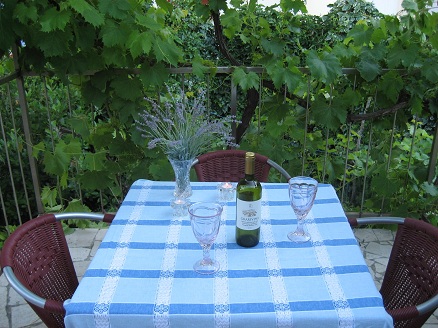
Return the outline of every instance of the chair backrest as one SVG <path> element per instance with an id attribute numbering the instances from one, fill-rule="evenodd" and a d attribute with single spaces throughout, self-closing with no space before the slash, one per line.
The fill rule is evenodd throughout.
<path id="1" fill-rule="evenodd" d="M 394 243 L 380 292 L 383 298 L 385 307 L 392 316 L 396 322 L 395 327 L 407 327 L 411 328 L 422 327 L 433 311 L 419 315 L 416 306 L 428 300 L 438 294 L 438 228 L 435 227 L 423 221 L 406 218 L 403 225 L 399 225 Z M 412 319 L 412 313 L 417 315 Z"/>
<path id="2" fill-rule="evenodd" d="M 365 224 L 398 224 L 398 228 L 380 291 L 386 311 L 393 317 L 395 328 L 421 328 L 438 306 L 438 228 L 426 222 L 415 219 L 407 218 L 364 218 L 362 219 L 349 219 L 350 225 L 355 226 Z"/>
<path id="3" fill-rule="evenodd" d="M 71 298 L 78 285 L 76 273 L 62 226 L 59 220 L 77 218 L 103 221 L 109 223 L 114 219 L 114 214 L 76 213 L 64 213 L 60 214 L 44 214 L 23 224 L 14 231 L 6 240 L 1 253 L 1 264 L 6 277 L 19 294 L 23 296 L 31 307 L 48 327 L 64 327 L 64 320 L 65 310 L 63 306 L 64 301 Z"/>
<path id="4" fill-rule="evenodd" d="M 8 237 L 4 245 L 2 253 L 2 267 L 10 266 L 13 270 L 15 275 L 22 284 L 34 293 L 48 300 L 44 309 L 28 303 L 45 324 L 49 327 L 63 327 L 65 311 L 63 307 L 64 300 L 71 298 L 78 285 L 78 281 L 61 223 L 56 221 L 55 215 L 47 214 L 31 220 L 18 227 L 16 231 Z"/>
<path id="5" fill-rule="evenodd" d="M 244 177 L 245 157 L 246 151 L 242 150 L 218 150 L 201 155 L 195 160 L 194 167 L 198 180 L 204 182 L 213 182 L 217 181 L 222 182 L 238 182 Z M 268 157 L 255 153 L 255 176 L 258 181 L 263 182 L 267 182 L 271 167 L 273 167 L 279 171 L 286 179 L 290 178 L 289 174 L 276 163 L 271 160 Z"/>

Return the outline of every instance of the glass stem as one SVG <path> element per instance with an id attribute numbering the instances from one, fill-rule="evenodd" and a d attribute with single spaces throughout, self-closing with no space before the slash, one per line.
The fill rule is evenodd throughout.
<path id="1" fill-rule="evenodd" d="M 211 262 L 209 251 L 210 251 L 210 245 L 207 245 L 203 247 L 203 263 L 206 264 L 210 264 Z"/>
<path id="2" fill-rule="evenodd" d="M 299 218 L 298 221 L 296 232 L 296 234 L 301 235 L 305 235 L 304 228 L 304 220 L 305 218 L 303 217 L 301 218 Z"/>

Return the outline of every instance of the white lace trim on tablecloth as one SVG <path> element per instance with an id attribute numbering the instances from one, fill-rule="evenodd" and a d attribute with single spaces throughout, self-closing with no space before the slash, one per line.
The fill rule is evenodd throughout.
<path id="1" fill-rule="evenodd" d="M 157 287 L 154 310 L 154 327 L 159 328 L 166 328 L 170 327 L 169 316 L 170 305 L 172 288 L 178 250 L 178 246 L 183 219 L 188 219 L 181 216 L 173 216 L 169 227 L 163 254 L 163 260 L 160 271 L 160 275 Z"/>
<path id="2" fill-rule="evenodd" d="M 307 229 L 311 237 L 311 240 L 321 272 L 329 293 L 333 302 L 334 307 L 337 313 L 339 321 L 339 328 L 345 328 L 354 327 L 354 316 L 343 290 L 341 284 L 332 264 L 326 247 L 315 222 L 314 222 L 312 210 L 308 215 L 306 221 Z"/>
<path id="3" fill-rule="evenodd" d="M 219 232 L 214 245 L 214 252 L 215 258 L 220 264 L 220 268 L 218 272 L 216 272 L 214 282 L 214 300 L 215 322 L 215 328 L 226 328 L 230 327 L 230 317 L 229 294 L 228 264 L 227 249 L 227 237 L 226 220 L 229 207 L 225 204 L 223 204 L 223 212 L 221 218 L 221 224 Z"/>
<path id="4" fill-rule="evenodd" d="M 144 206 L 139 205 L 134 207 L 126 225 L 124 227 L 119 240 L 116 246 L 114 255 L 105 278 L 97 301 L 94 306 L 94 322 L 96 328 L 103 328 L 110 327 L 109 312 L 109 307 L 117 287 L 121 272 L 124 265 L 130 242 L 138 220 L 140 219 Z M 148 196 L 152 182 L 148 181 L 141 189 L 137 201 L 140 203 L 146 200 Z"/>
<path id="5" fill-rule="evenodd" d="M 270 220 L 270 213 L 267 195 L 267 190 L 264 190 L 262 197 L 262 214 L 261 235 L 265 253 L 265 259 L 267 264 L 268 276 L 270 284 L 273 301 L 276 317 L 277 328 L 291 328 L 293 325 L 292 311 L 291 311 L 287 292 L 280 265 L 279 258 Z"/>

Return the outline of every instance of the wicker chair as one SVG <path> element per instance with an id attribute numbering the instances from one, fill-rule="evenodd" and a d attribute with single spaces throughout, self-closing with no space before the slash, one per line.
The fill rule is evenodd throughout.
<path id="1" fill-rule="evenodd" d="M 198 180 L 204 182 L 238 182 L 244 177 L 245 157 L 246 150 L 219 150 L 201 155 L 195 160 L 193 164 Z M 291 177 L 281 166 L 267 157 L 256 153 L 255 156 L 255 176 L 258 181 L 267 183 L 270 169 L 274 168 L 288 181 Z"/>
<path id="2" fill-rule="evenodd" d="M 49 327 L 64 327 L 64 320 L 65 310 L 63 306 L 64 301 L 71 298 L 78 285 L 78 281 L 66 240 L 60 221 L 66 219 L 86 219 L 111 223 L 114 217 L 112 214 L 77 213 L 63 213 L 59 214 L 44 214 L 23 224 L 14 231 L 6 240 L 1 255 L 1 263 L 4 274 L 10 284 L 29 304 L 45 324 Z"/>
<path id="3" fill-rule="evenodd" d="M 438 228 L 423 221 L 407 218 L 369 218 L 349 219 L 350 225 L 354 227 L 370 224 L 399 224 L 380 292 L 383 299 L 385 308 L 392 317 L 396 328 L 408 327 L 412 328 L 421 327 L 433 313 L 438 306 Z"/>

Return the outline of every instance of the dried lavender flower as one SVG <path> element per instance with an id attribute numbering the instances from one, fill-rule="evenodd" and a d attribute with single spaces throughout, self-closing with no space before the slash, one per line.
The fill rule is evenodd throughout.
<path id="1" fill-rule="evenodd" d="M 231 134 L 231 122 L 237 122 L 235 116 L 229 116 L 218 118 L 210 117 L 204 105 L 205 91 L 201 90 L 198 96 L 191 101 L 181 88 L 178 95 L 172 94 L 168 88 L 170 96 L 170 100 L 165 102 L 161 105 L 149 98 L 145 100 L 152 105 L 149 109 L 140 114 L 139 118 L 136 122 L 138 131 L 143 132 L 142 136 L 150 140 L 147 147 L 150 149 L 160 146 L 165 154 L 173 159 L 180 160 L 186 160 L 193 159 L 206 151 L 214 145 L 221 146 L 228 146 L 237 147 Z"/>

